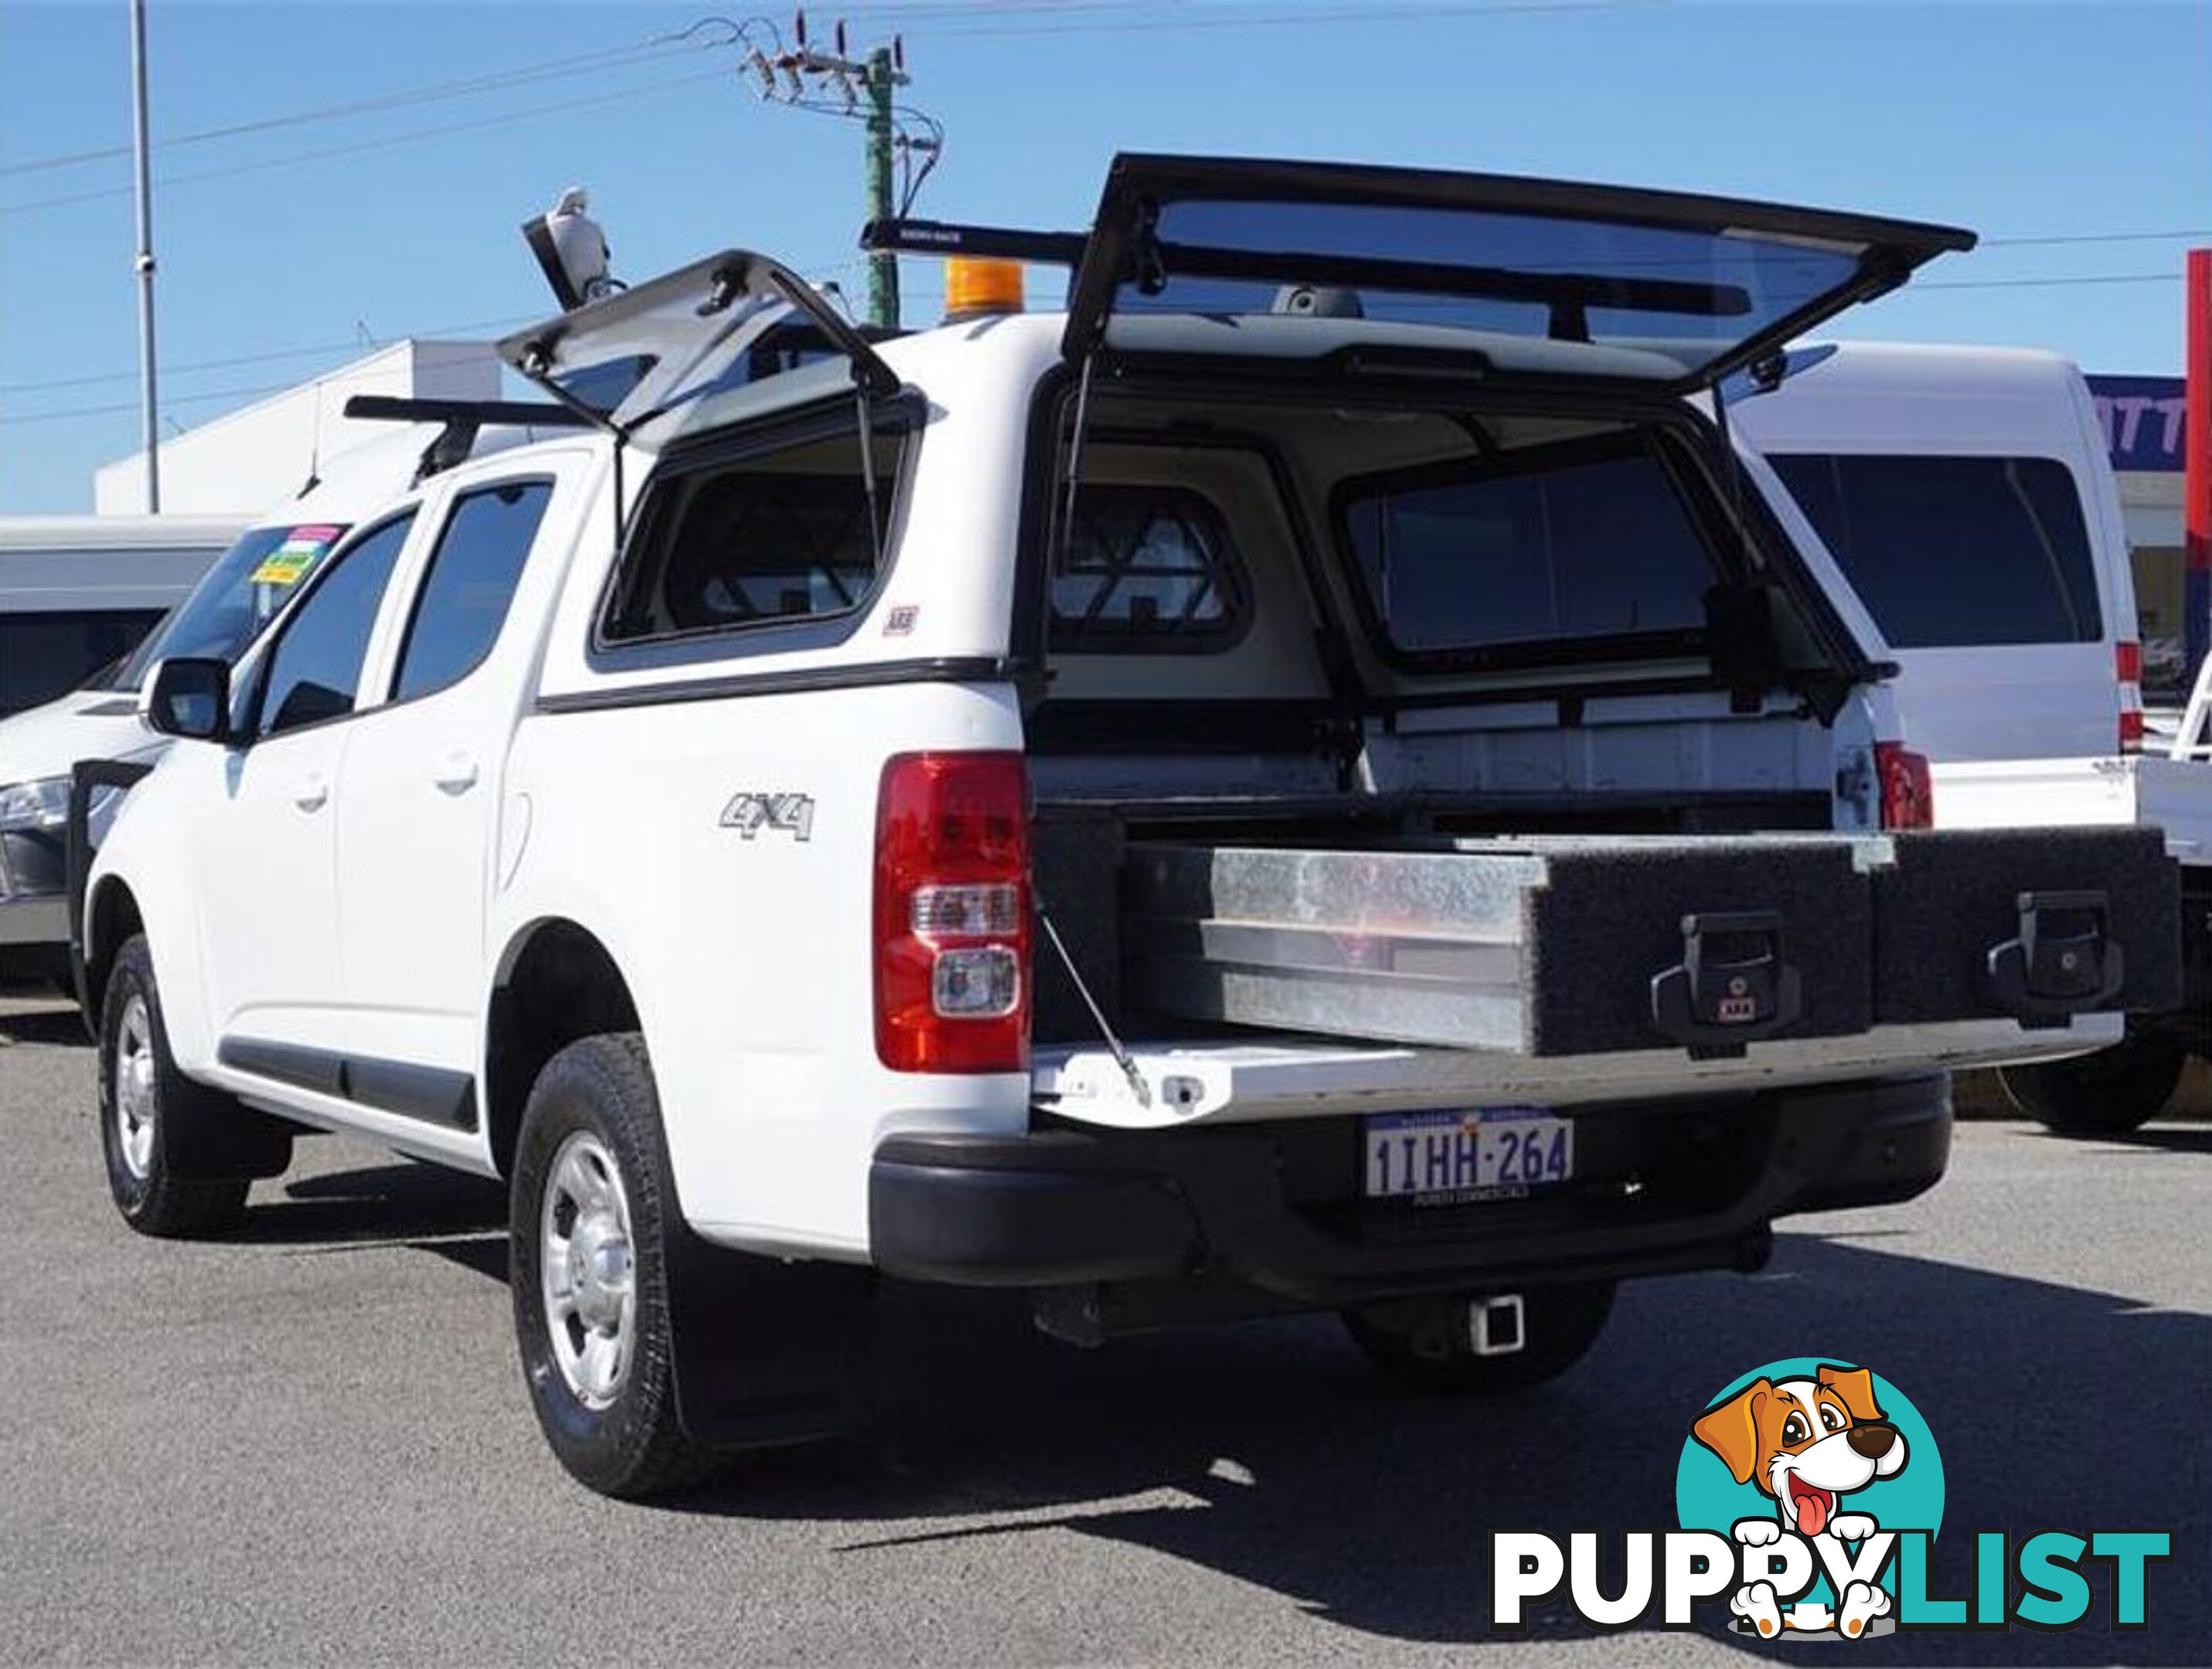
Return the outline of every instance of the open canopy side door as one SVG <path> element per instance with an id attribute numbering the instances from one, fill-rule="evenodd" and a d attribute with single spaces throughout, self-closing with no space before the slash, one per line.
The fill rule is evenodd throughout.
<path id="1" fill-rule="evenodd" d="M 1893 288 L 1936 254 L 1973 246 L 1971 231 L 1882 218 L 1673 192 L 1481 174 L 1351 165 L 1123 154 L 1115 160 L 1071 287 L 1064 350 L 1074 359 L 1102 349 L 1157 347 L 1173 338 L 1144 317 L 1170 313 L 1243 328 L 1255 353 L 1293 353 L 1285 336 L 1304 326 L 1317 344 L 1388 335 L 1474 355 L 1486 375 L 1621 380 L 1686 393 L 1708 387 L 1847 306 Z"/>
<path id="2" fill-rule="evenodd" d="M 850 363 L 854 386 L 877 398 L 896 391 L 899 380 L 857 330 L 805 280 L 766 256 L 731 248 L 594 303 L 539 322 L 499 342 L 501 359 L 568 405 L 622 434 L 718 386 L 773 330 L 802 322 Z"/>

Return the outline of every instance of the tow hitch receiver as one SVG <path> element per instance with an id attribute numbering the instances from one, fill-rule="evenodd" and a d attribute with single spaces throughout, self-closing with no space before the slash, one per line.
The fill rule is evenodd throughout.
<path id="1" fill-rule="evenodd" d="M 1802 1009 L 1802 982 L 1798 971 L 1782 959 L 1782 919 L 1775 911 L 1688 914 L 1680 921 L 1684 947 L 1681 962 L 1653 977 L 1650 991 L 1651 1017 L 1656 1029 L 1689 1047 L 1693 1055 L 1741 1055 L 1747 1042 L 1771 1035 L 1795 1023 Z"/>
<path id="2" fill-rule="evenodd" d="M 1495 1356 L 1517 1353 L 1524 1348 L 1527 1339 L 1523 1297 L 1519 1293 L 1479 1297 L 1469 1304 L 1469 1341 L 1472 1350 L 1477 1356 Z"/>
<path id="3" fill-rule="evenodd" d="M 1990 985 L 1997 1000 L 2032 1029 L 2063 1026 L 2075 1015 L 2110 1003 L 2125 981 L 2122 947 L 2107 935 L 2107 895 L 2101 890 L 2075 891 L 2025 891 L 2017 895 L 2018 935 L 1991 948 L 1986 956 Z"/>

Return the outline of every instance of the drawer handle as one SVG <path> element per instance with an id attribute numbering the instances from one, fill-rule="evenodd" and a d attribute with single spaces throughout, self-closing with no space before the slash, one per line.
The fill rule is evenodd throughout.
<path id="1" fill-rule="evenodd" d="M 2017 897 L 2017 936 L 1990 948 L 1986 958 L 1990 986 L 1997 1002 L 2031 1029 L 2063 1026 L 2075 1015 L 2108 1006 L 2124 984 L 2125 962 L 2121 945 L 2108 936 L 2108 896 L 2101 890 L 2021 892 Z"/>
<path id="2" fill-rule="evenodd" d="M 1680 922 L 1685 950 L 1680 962 L 1654 975 L 1650 984 L 1650 1015 L 1656 1030 L 1687 1047 L 1694 1059 L 1741 1056 L 1748 1042 L 1769 1037 L 1796 1023 L 1802 1011 L 1802 991 L 1800 973 L 1784 960 L 1782 917 L 1775 911 L 1686 914 Z"/>

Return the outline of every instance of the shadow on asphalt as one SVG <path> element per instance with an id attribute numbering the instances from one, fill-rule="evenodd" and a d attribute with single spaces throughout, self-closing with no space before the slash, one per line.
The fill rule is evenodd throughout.
<path id="1" fill-rule="evenodd" d="M 955 1544 L 1061 1530 L 1144 1547 L 1266 1587 L 1346 1627 L 1399 1640 L 1443 1643 L 1487 1638 L 1487 1543 L 1492 1530 L 1663 1529 L 1674 1525 L 1673 1478 L 1689 1423 L 1735 1375 L 1772 1359 L 1808 1354 L 1871 1365 L 1914 1399 L 1940 1444 L 1948 1500 L 1932 1562 L 1931 1593 L 1972 1593 L 1972 1530 L 2172 1530 L 2177 1558 L 2151 1569 L 2149 1631 L 2107 1633 L 2105 1567 L 2091 1564 L 2092 1621 L 2079 1632 L 1904 1633 L 1852 1643 L 1852 1662 L 2150 1662 L 2197 1659 L 2212 1635 L 2212 1477 L 2204 1416 L 2212 1405 L 2212 1318 L 2147 1309 L 2118 1297 L 1900 1256 L 1866 1243 L 1890 1237 L 1879 1228 L 1832 1238 L 1784 1233 L 1764 1275 L 1691 1277 L 1630 1285 L 1592 1356 L 1545 1392 L 1481 1405 L 1386 1390 L 1326 1318 L 1160 1334 L 1079 1352 L 1037 1336 L 1018 1301 L 886 1284 L 871 1325 L 864 1417 L 841 1443 L 744 1457 L 719 1483 L 667 1508 L 743 1520 L 837 1521 L 852 1526 L 837 1556 L 866 1561 L 910 1543 Z M 283 1184 L 250 1214 L 247 1238 L 301 1247 L 404 1242 L 503 1279 L 503 1204 L 497 1186 L 406 1162 Z M 1554 1640 L 1586 1632 L 1560 1604 L 1540 1610 L 1522 1640 Z M 1705 1632 L 1749 1654 L 1793 1654 L 1727 1634 L 1709 1606 Z"/>
<path id="2" fill-rule="evenodd" d="M 240 1241 L 289 1247 L 306 1253 L 339 1252 L 367 1246 L 407 1245 L 448 1259 L 482 1275 L 504 1282 L 507 1266 L 507 1197 L 503 1185 L 438 1166 L 403 1161 L 349 1170 L 323 1173 L 258 1187 L 238 1237 Z"/>
<path id="3" fill-rule="evenodd" d="M 2044 1138 L 2057 1141 L 2109 1144 L 2160 1150 L 2212 1154 L 2212 1126 L 2157 1124 L 2125 1132 L 2091 1137 L 2071 1137 L 2041 1132 Z"/>
<path id="4" fill-rule="evenodd" d="M 90 1047 L 92 1040 L 76 1007 L 44 1007 L 0 1015 L 0 1039 L 13 1044 Z"/>

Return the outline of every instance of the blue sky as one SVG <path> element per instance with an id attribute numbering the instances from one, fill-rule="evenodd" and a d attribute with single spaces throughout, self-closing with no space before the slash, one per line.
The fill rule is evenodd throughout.
<path id="1" fill-rule="evenodd" d="M 1115 149 L 1191 149 L 1351 159 L 1601 179 L 1790 200 L 1964 223 L 1992 241 L 1847 321 L 1850 335 L 2048 345 L 2105 371 L 2179 370 L 2181 236 L 2082 242 L 1998 241 L 2186 232 L 2212 244 L 2212 4 L 1698 3 L 1697 0 L 1474 0 L 1469 4 L 1221 0 L 1123 6 L 1075 0 L 915 0 L 847 9 L 856 46 L 902 31 L 915 80 L 909 97 L 946 126 L 945 156 L 917 213 L 1079 228 Z M 510 321 L 548 309 L 517 225 L 574 182 L 589 185 L 623 275 L 640 278 L 727 242 L 763 248 L 861 292 L 851 244 L 862 214 L 857 127 L 757 101 L 728 51 L 666 46 L 443 97 L 155 150 L 164 414 L 188 425 L 347 360 L 366 342 Z M 125 0 L 59 5 L 0 0 L 0 513 L 88 509 L 92 467 L 136 446 L 136 328 L 128 157 L 36 166 L 130 139 Z M 711 15 L 709 0 L 687 4 L 206 4 L 149 0 L 156 141 L 629 48 Z M 933 271 L 908 264 L 908 323 L 932 317 Z M 811 9 L 817 39 L 836 12 Z"/>

